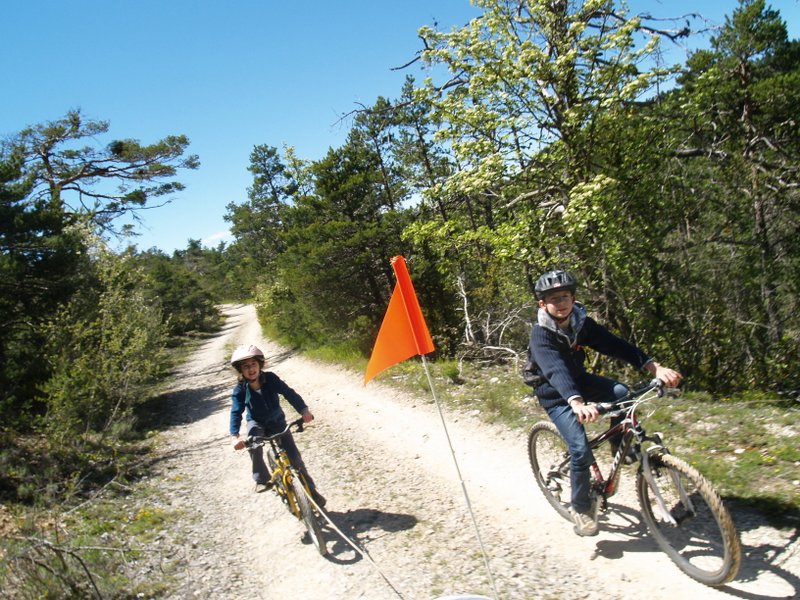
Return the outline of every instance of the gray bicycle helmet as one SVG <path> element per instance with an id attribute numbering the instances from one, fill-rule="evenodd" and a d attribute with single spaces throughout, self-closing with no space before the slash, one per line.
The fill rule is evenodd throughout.
<path id="1" fill-rule="evenodd" d="M 545 294 L 551 291 L 558 290 L 568 290 L 574 294 L 577 287 L 577 282 L 573 276 L 567 272 L 562 270 L 553 270 L 547 272 L 540 276 L 535 285 L 534 289 L 537 299 L 542 300 Z"/>

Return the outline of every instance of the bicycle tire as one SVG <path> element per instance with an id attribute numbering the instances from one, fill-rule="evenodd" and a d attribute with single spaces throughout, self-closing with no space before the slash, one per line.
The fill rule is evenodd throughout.
<path id="1" fill-rule="evenodd" d="M 308 498 L 307 493 L 299 476 L 292 477 L 292 490 L 303 522 L 314 545 L 322 556 L 327 555 L 327 548 L 322 530 L 316 515 Z"/>
<path id="2" fill-rule="evenodd" d="M 530 464 L 537 484 L 550 505 L 565 519 L 572 521 L 570 510 L 571 498 L 570 465 L 569 454 L 566 443 L 553 423 L 543 421 L 534 424 L 529 434 L 528 443 L 528 451 Z"/>
<path id="3" fill-rule="evenodd" d="M 662 513 L 652 488 L 643 471 L 644 465 L 638 470 L 636 485 L 645 523 L 659 546 L 682 571 L 697 581 L 710 586 L 720 586 L 733 580 L 737 575 L 741 561 L 741 546 L 738 533 L 732 518 L 712 484 L 694 468 L 680 458 L 658 451 L 649 453 L 650 472 L 669 512 L 677 523 L 677 527 L 661 518 Z M 686 492 L 690 502 L 682 501 L 678 481 Z"/>

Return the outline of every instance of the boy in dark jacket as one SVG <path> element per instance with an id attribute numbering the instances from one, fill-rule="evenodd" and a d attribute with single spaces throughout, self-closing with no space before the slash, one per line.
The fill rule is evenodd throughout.
<path id="1" fill-rule="evenodd" d="M 625 361 L 661 380 L 669 387 L 676 387 L 682 379 L 680 373 L 656 363 L 638 348 L 615 335 L 588 316 L 583 305 L 575 301 L 576 281 L 568 272 L 557 270 L 547 272 L 540 277 L 535 286 L 539 307 L 537 319 L 532 328 L 529 347 L 535 371 L 541 377 L 534 393 L 566 441 L 571 455 L 570 473 L 572 490 L 571 505 L 575 533 L 582 536 L 595 535 L 597 531 L 596 515 L 592 510 L 589 499 L 590 479 L 589 469 L 594 460 L 583 424 L 594 421 L 600 416 L 594 403 L 614 401 L 624 397 L 629 389 L 615 380 L 588 373 L 585 368 L 586 355 L 583 348 L 588 347 L 602 354 Z"/>

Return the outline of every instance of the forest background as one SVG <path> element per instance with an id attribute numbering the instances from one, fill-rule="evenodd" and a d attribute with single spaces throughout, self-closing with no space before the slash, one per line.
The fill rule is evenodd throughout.
<path id="1" fill-rule="evenodd" d="M 196 241 L 169 256 L 156 249 L 113 251 L 107 241 L 129 234 L 131 217 L 181 188 L 180 172 L 200 166 L 184 135 L 169 136 L 149 146 L 127 138 L 98 146 L 110 124 L 87 119 L 78 111 L 21 131 L 1 144 L 0 164 L 0 417 L 4 467 L 0 480 L 2 500 L 25 503 L 46 502 L 46 487 L 36 473 L 60 474 L 75 493 L 104 478 L 97 457 L 141 428 L 136 409 L 157 395 L 155 384 L 169 373 L 178 347 L 218 325 L 218 302 L 255 301 L 266 334 L 297 349 L 365 365 L 394 284 L 389 258 L 405 255 L 437 350 L 433 358 L 455 382 L 464 379 L 465 368 L 500 367 L 516 379 L 535 308 L 532 287 L 541 271 L 566 268 L 580 280 L 579 297 L 597 319 L 686 376 L 686 389 L 718 402 L 746 398 L 755 412 L 762 403 L 795 412 L 800 384 L 800 325 L 797 318 L 800 281 L 799 191 L 800 173 L 800 42 L 788 39 L 785 21 L 762 0 L 741 0 L 706 48 L 694 51 L 683 64 L 664 64 L 660 47 L 695 35 L 691 19 L 678 22 L 624 13 L 616 1 L 479 0 L 483 13 L 464 27 L 445 32 L 423 27 L 418 59 L 449 74 L 444 80 L 407 81 L 403 88 L 354 114 L 346 142 L 314 162 L 266 142 L 253 148 L 248 168 L 253 178 L 246 202 L 226 207 L 234 241 L 209 250 Z M 595 371 L 619 373 L 620 366 L 592 356 Z M 781 459 L 797 470 L 797 448 Z"/>

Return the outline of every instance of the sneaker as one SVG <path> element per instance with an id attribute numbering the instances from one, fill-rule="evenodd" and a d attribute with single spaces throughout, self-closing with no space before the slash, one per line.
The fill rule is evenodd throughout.
<path id="1" fill-rule="evenodd" d="M 572 516 L 574 524 L 573 531 L 580 536 L 593 536 L 598 534 L 598 527 L 596 519 L 592 518 L 592 515 L 588 513 L 580 513 L 571 509 Z"/>
<path id="2" fill-rule="evenodd" d="M 271 489 L 273 485 L 271 481 L 265 482 L 256 482 L 255 487 L 255 493 L 262 493 Z"/>

